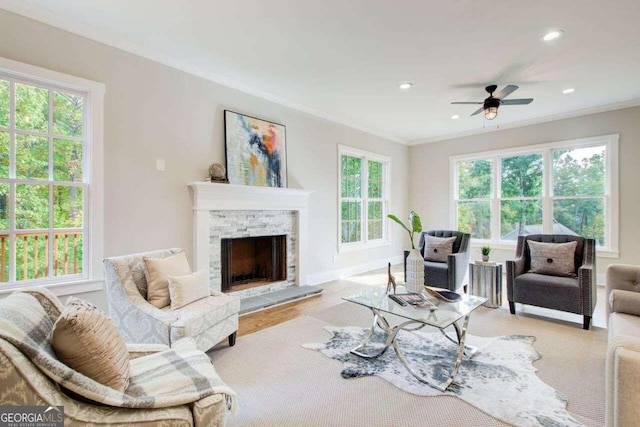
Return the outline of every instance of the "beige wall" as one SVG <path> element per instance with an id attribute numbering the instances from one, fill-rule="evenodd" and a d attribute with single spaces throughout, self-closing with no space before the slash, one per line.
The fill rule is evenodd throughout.
<path id="1" fill-rule="evenodd" d="M 610 263 L 621 263 L 640 264 L 640 192 L 638 188 L 640 180 L 640 107 L 625 109 L 544 123 L 517 128 L 501 130 L 478 135 L 412 146 L 410 152 L 411 190 L 408 205 L 424 217 L 424 226 L 430 228 L 450 228 L 450 184 L 449 157 L 457 155 L 588 137 L 619 133 L 619 170 L 613 172 L 619 174 L 620 187 L 619 191 L 620 259 L 598 259 L 598 273 L 602 274 Z M 501 261 L 514 255 L 514 250 L 492 252 L 492 257 Z M 472 256 L 479 257 L 479 252 L 476 248 Z"/>
<path id="2" fill-rule="evenodd" d="M 349 268 L 372 261 L 380 261 L 401 254 L 406 237 L 394 229 L 392 246 L 344 254 L 337 255 L 337 144 L 344 144 L 390 156 L 392 160 L 393 182 L 390 212 L 406 212 L 408 179 L 406 171 L 408 147 L 354 129 L 317 118 L 171 68 L 8 12 L 0 11 L 0 56 L 37 66 L 100 82 L 106 84 L 105 105 L 104 165 L 105 173 L 105 232 L 104 255 L 109 256 L 176 246 L 186 248 L 190 259 L 193 253 L 191 197 L 185 184 L 205 178 L 210 163 L 225 161 L 223 109 L 229 109 L 287 125 L 288 186 L 316 191 L 310 198 L 308 269 L 309 274 Z M 157 158 L 166 159 L 166 172 L 157 172 L 154 165 Z M 104 293 L 86 295 L 105 308 Z"/>

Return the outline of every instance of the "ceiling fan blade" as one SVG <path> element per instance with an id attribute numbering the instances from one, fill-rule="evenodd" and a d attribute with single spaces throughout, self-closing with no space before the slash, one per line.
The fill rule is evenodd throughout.
<path id="1" fill-rule="evenodd" d="M 480 105 L 484 103 L 482 102 L 451 102 L 451 104 L 467 104 Z"/>
<path id="2" fill-rule="evenodd" d="M 476 115 L 484 111 L 484 106 L 480 108 L 470 115 L 472 116 Z"/>
<path id="3" fill-rule="evenodd" d="M 518 86 L 514 85 L 508 85 L 499 91 L 494 93 L 493 96 L 495 98 L 502 99 L 506 97 L 519 88 Z"/>
<path id="4" fill-rule="evenodd" d="M 500 100 L 501 105 L 523 105 L 530 104 L 533 100 L 533 98 L 527 98 L 525 99 L 520 99 L 504 100 Z"/>

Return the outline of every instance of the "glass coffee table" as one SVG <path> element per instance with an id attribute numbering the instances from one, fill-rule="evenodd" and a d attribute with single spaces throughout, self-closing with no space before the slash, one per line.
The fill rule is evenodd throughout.
<path id="1" fill-rule="evenodd" d="M 370 331 L 361 344 L 350 352 L 362 358 L 376 358 L 380 356 L 392 345 L 400 361 L 411 374 L 420 381 L 441 391 L 446 391 L 455 379 L 464 356 L 472 358 L 478 350 L 464 345 L 470 316 L 473 311 L 487 301 L 487 298 L 462 294 L 461 299 L 455 302 L 445 302 L 432 297 L 424 296 L 436 306 L 431 308 L 420 308 L 409 305 L 403 306 L 389 298 L 389 294 L 382 290 L 376 291 L 367 290 L 342 299 L 363 306 L 371 310 L 373 315 L 373 322 Z M 435 327 L 448 339 L 458 346 L 457 355 L 448 378 L 444 383 L 436 384 L 428 380 L 412 368 L 398 346 L 396 340 L 396 336 L 400 330 L 416 331 L 426 326 Z M 367 353 L 366 348 L 377 326 L 387 333 L 387 339 L 382 349 L 372 353 Z M 393 327 L 384 316 L 390 314 L 406 319 Z M 451 338 L 444 330 L 449 326 L 453 327 L 456 333 L 456 339 Z"/>

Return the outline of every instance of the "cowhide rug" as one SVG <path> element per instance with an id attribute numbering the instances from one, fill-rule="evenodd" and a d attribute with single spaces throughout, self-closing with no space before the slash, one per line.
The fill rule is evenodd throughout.
<path id="1" fill-rule="evenodd" d="M 515 335 L 486 338 L 467 335 L 466 344 L 480 349 L 471 360 L 465 357 L 454 383 L 443 393 L 417 380 L 404 368 L 391 346 L 382 356 L 375 359 L 364 359 L 349 352 L 361 343 L 368 329 L 356 327 L 326 327 L 333 335 L 328 342 L 304 344 L 305 348 L 317 350 L 329 357 L 343 362 L 342 378 L 354 378 L 371 375 L 377 375 L 404 391 L 421 396 L 453 395 L 502 421 L 518 426 L 582 426 L 566 412 L 567 398 L 540 380 L 532 363 L 542 356 L 532 347 L 535 337 Z M 401 330 L 397 337 L 398 345 L 413 369 L 435 382 L 443 383 L 448 376 L 456 356 L 457 346 L 438 332 L 428 333 L 418 331 L 412 332 Z M 367 349 L 369 353 L 376 345 L 379 349 L 387 335 L 378 328 Z"/>

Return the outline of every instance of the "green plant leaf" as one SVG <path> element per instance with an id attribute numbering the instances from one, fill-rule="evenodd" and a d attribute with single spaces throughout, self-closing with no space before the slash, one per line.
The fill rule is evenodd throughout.
<path id="1" fill-rule="evenodd" d="M 422 232 L 422 226 L 420 217 L 415 211 L 411 211 L 409 217 L 410 222 L 412 227 L 412 231 L 415 233 L 419 233 Z"/>
<path id="2" fill-rule="evenodd" d="M 411 231 L 397 216 L 392 214 L 388 214 L 387 217 L 397 223 L 410 233 L 411 233 Z"/>

